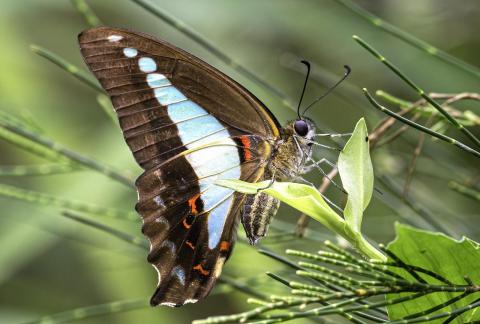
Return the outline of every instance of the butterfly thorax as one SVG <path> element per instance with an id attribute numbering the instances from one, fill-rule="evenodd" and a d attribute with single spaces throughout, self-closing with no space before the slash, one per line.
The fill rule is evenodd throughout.
<path id="1" fill-rule="evenodd" d="M 315 133 L 315 126 L 312 120 L 304 118 L 308 130 L 304 136 L 300 136 L 296 131 L 294 127 L 296 121 L 289 121 L 282 130 L 282 136 L 274 141 L 273 148 L 274 147 L 270 161 L 265 171 L 264 179 L 272 181 L 295 181 L 301 174 L 305 173 L 305 167 L 307 162 L 311 159 L 312 151 L 312 144 Z M 267 234 L 269 224 L 272 218 L 276 213 L 280 205 L 280 201 L 264 192 L 259 192 L 254 195 L 247 195 L 245 199 L 245 203 L 242 209 L 241 218 L 247 237 L 253 246 L 263 237 Z"/>
<path id="2" fill-rule="evenodd" d="M 286 124 L 282 130 L 282 137 L 276 141 L 275 148 L 271 162 L 268 168 L 270 175 L 277 181 L 293 181 L 299 176 L 304 173 L 306 163 L 311 159 L 312 153 L 312 144 L 315 133 L 315 125 L 311 119 L 304 119 L 307 121 L 309 128 L 308 134 L 304 137 L 297 135 L 293 126 L 295 121 L 291 121 Z"/>

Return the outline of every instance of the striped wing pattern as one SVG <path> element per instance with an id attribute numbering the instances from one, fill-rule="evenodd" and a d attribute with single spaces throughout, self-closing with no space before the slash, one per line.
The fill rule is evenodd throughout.
<path id="1" fill-rule="evenodd" d="M 126 140 L 136 160 L 146 170 L 136 181 L 139 198 L 136 208 L 143 220 L 142 230 L 152 245 L 147 259 L 158 270 L 159 284 L 151 300 L 152 305 L 178 306 L 201 299 L 207 296 L 221 272 L 222 266 L 230 254 L 234 243 L 236 222 L 245 196 L 213 184 L 218 179 L 240 179 L 253 182 L 261 180 L 271 151 L 268 139 L 276 138 L 279 134 L 276 120 L 253 95 L 229 78 L 195 57 L 169 44 L 154 39 L 149 36 L 119 29 L 102 27 L 84 31 L 79 37 L 81 51 L 86 63 L 110 96 Z"/>

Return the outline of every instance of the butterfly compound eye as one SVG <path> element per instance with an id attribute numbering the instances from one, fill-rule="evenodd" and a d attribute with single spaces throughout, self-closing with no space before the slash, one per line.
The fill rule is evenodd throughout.
<path id="1" fill-rule="evenodd" d="M 294 129 L 296 133 L 300 136 L 304 137 L 308 134 L 309 128 L 307 123 L 303 120 L 299 119 L 300 120 L 296 120 L 294 124 Z"/>

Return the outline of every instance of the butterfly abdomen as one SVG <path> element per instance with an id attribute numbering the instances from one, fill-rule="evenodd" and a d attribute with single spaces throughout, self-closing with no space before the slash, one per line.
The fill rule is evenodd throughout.
<path id="1" fill-rule="evenodd" d="M 255 245 L 259 239 L 266 235 L 271 218 L 276 214 L 280 204 L 279 200 L 262 192 L 255 195 L 247 195 L 246 197 L 244 206 L 242 210 L 241 219 L 247 236 L 251 244 Z"/>

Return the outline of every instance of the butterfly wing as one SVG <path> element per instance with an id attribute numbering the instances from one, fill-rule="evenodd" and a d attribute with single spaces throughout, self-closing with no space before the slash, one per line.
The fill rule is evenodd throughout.
<path id="1" fill-rule="evenodd" d="M 159 272 L 159 284 L 151 300 L 152 305 L 180 306 L 207 296 L 221 272 L 222 267 L 231 252 L 235 237 L 235 229 L 244 196 L 213 184 L 218 179 L 240 179 L 252 182 L 261 180 L 272 150 L 269 140 L 279 137 L 279 125 L 271 113 L 255 97 L 233 80 L 194 56 L 169 44 L 146 35 L 119 29 L 102 27 L 88 30 L 78 35 L 81 51 L 86 63 L 110 96 L 126 140 L 136 160 L 146 170 L 136 181 L 139 197 L 136 207 L 143 220 L 142 230 L 151 243 L 148 259 Z"/>

